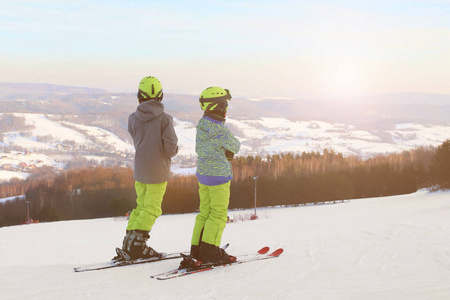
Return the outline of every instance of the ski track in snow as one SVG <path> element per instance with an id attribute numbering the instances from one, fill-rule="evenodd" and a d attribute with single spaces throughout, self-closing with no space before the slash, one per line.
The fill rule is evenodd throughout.
<path id="1" fill-rule="evenodd" d="M 230 246 L 227 251 L 231 254 L 251 253 L 266 245 L 273 250 L 281 246 L 285 251 L 279 258 L 229 267 L 165 281 L 152 280 L 149 276 L 178 267 L 179 259 L 154 263 L 81 273 L 73 273 L 73 267 L 109 260 L 114 254 L 114 248 L 120 245 L 125 231 L 126 221 L 111 218 L 44 223 L 0 228 L 0 299 L 129 299 L 137 298 L 156 299 L 384 299 L 450 299 L 450 192 L 430 193 L 419 191 L 413 194 L 380 198 L 362 199 L 331 205 L 259 209 L 260 220 L 227 224 L 222 243 L 230 242 Z M 195 214 L 179 215 L 164 215 L 158 219 L 151 233 L 150 245 L 161 252 L 188 251 Z M 250 211 L 235 211 L 230 214 L 244 214 Z"/>

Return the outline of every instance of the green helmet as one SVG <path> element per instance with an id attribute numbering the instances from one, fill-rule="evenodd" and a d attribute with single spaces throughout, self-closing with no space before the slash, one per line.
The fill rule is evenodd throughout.
<path id="1" fill-rule="evenodd" d="M 232 98 L 230 93 L 228 89 L 224 89 L 219 87 L 209 87 L 202 92 L 200 98 L 199 97 L 200 106 L 202 110 L 214 113 L 215 112 L 227 112 L 228 102 Z"/>
<path id="2" fill-rule="evenodd" d="M 138 95 L 137 94 L 140 103 L 141 102 L 149 100 L 154 100 L 161 101 L 163 97 L 163 93 L 162 86 L 160 82 L 156 77 L 149 76 L 144 78 L 140 81 Z"/>

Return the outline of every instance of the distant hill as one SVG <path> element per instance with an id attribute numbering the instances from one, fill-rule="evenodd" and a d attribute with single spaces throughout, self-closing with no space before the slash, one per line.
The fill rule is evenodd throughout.
<path id="1" fill-rule="evenodd" d="M 330 149 L 345 155 L 357 155 L 365 157 L 408 150 L 421 146 L 437 146 L 450 137 L 450 96 L 410 93 L 382 95 L 355 99 L 336 100 L 324 99 L 261 99 L 255 100 L 237 97 L 231 100 L 226 124 L 242 143 L 240 155 L 263 155 L 284 152 L 300 153 Z M 19 172 L 24 169 L 19 164 L 33 165 L 40 161 L 44 164 L 62 168 L 70 166 L 74 167 L 93 162 L 108 165 L 115 164 L 132 165 L 134 151 L 127 128 L 128 115 L 139 105 L 135 93 L 112 93 L 98 89 L 40 84 L 19 84 L 1 83 L 0 88 L 0 175 L 10 179 L 12 171 Z M 202 115 L 197 96 L 191 95 L 165 93 L 163 102 L 166 111 L 174 117 L 175 129 L 179 139 L 180 151 L 173 163 L 179 168 L 176 172 L 187 173 L 195 165 L 195 126 Z M 3 113 L 14 114 L 15 124 L 22 124 L 18 129 L 2 124 Z M 4 124 L 8 124 L 12 116 L 5 115 Z M 24 156 L 24 152 L 34 154 Z"/>
<path id="2" fill-rule="evenodd" d="M 107 93 L 106 90 L 92 88 L 64 86 L 51 84 L 25 83 L 0 83 L 0 97 L 8 96 L 29 95 L 47 95 L 58 94 L 62 95 L 67 94 L 94 94 Z"/>
<path id="3" fill-rule="evenodd" d="M 237 97 L 232 99 L 230 103 L 229 115 L 233 116 L 257 118 L 264 117 L 282 117 L 294 121 L 303 121 L 316 120 L 334 123 L 351 124 L 369 130 L 392 128 L 394 124 L 411 122 L 415 123 L 437 125 L 450 125 L 450 95 L 411 93 L 398 93 L 345 99 L 280 99 L 268 98 L 255 101 L 250 99 Z M 116 117 L 125 117 L 136 109 L 138 104 L 135 93 L 113 93 L 99 89 L 63 86 L 48 84 L 16 83 L 0 83 L 0 112 L 9 112 L 60 114 L 93 114 L 98 115 L 107 114 Z M 197 96 L 180 94 L 165 93 L 164 104 L 167 111 L 177 117 L 187 117 L 192 116 L 197 119 L 201 115 Z"/>

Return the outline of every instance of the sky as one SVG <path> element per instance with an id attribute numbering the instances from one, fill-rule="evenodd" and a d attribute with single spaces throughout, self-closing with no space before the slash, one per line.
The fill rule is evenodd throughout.
<path id="1" fill-rule="evenodd" d="M 210 86 L 219 86 L 230 89 L 232 95 L 287 98 L 310 97 L 340 98 L 354 96 L 406 92 L 450 94 L 450 5 L 450 1 L 364 0 L 269 1 L 265 0 L 195 1 L 168 0 L 152 1 L 129 0 L 125 1 L 51 1 L 0 0 L 0 82 L 29 83 L 44 83 L 99 88 L 114 92 L 136 92 L 140 79 L 149 75 L 159 78 L 166 93 L 200 94 L 202 90 Z"/>

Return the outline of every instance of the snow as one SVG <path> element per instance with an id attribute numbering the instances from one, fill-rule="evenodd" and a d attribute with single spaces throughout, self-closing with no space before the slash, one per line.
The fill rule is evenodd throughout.
<path id="1" fill-rule="evenodd" d="M 240 156 L 278 154 L 284 152 L 291 152 L 300 154 L 304 152 L 321 152 L 325 149 L 331 149 L 338 153 L 342 153 L 345 157 L 353 155 L 366 159 L 373 156 L 408 151 L 421 146 L 438 146 L 450 136 L 450 126 L 438 125 L 424 125 L 412 123 L 405 123 L 397 124 L 394 130 L 379 130 L 369 131 L 359 129 L 352 125 L 337 123 L 329 123 L 317 120 L 305 121 L 292 121 L 285 118 L 274 118 L 264 117 L 253 119 L 241 117 L 237 118 L 227 117 L 226 123 L 241 142 Z M 45 159 L 41 157 L 42 165 L 53 166 L 59 169 L 64 167 L 73 157 L 75 152 L 90 160 L 96 159 L 86 153 L 97 153 L 101 152 L 106 153 L 96 160 L 100 162 L 112 154 L 129 160 L 135 150 L 129 140 L 123 140 L 113 133 L 99 127 L 77 124 L 76 121 L 67 122 L 63 116 L 26 113 L 15 113 L 16 116 L 23 117 L 29 128 L 13 132 L 7 132 L 3 134 L 3 140 L 0 144 L 8 153 L 32 152 L 36 155 L 39 151 Z M 192 174 L 192 169 L 188 170 L 195 158 L 195 143 L 196 123 L 179 118 L 174 118 L 174 124 L 178 139 L 179 152 L 174 160 L 174 164 L 181 165 L 172 171 L 177 174 Z M 3 165 L 12 164 L 12 171 L 25 171 L 16 166 L 21 162 L 29 164 L 29 160 L 18 155 L 14 158 L 10 154 L 8 159 L 15 159 L 14 163 L 3 159 L 6 153 L 1 153 L 0 169 L 8 170 Z M 9 180 L 8 173 L 3 172 L 0 176 L 0 182 Z"/>
<path id="2" fill-rule="evenodd" d="M 54 147 L 45 143 L 33 140 L 34 139 L 24 137 L 16 134 L 6 134 L 6 140 L 10 146 L 12 143 L 13 145 L 18 146 L 24 149 L 46 150 L 54 149 Z"/>
<path id="3" fill-rule="evenodd" d="M 170 171 L 177 175 L 184 176 L 191 175 L 195 175 L 196 173 L 197 168 L 195 167 L 186 167 L 176 166 L 172 166 Z"/>
<path id="4" fill-rule="evenodd" d="M 42 114 L 19 113 L 15 113 L 16 116 L 24 117 L 25 119 L 26 125 L 31 125 L 35 127 L 35 129 L 31 130 L 31 136 L 33 137 L 46 136 L 51 135 L 55 138 L 61 140 L 70 140 L 75 142 L 79 144 L 85 144 L 89 142 L 82 133 L 76 131 L 72 129 L 65 127 L 58 123 L 50 120 Z M 26 147 L 26 145 L 23 146 Z"/>
<path id="5" fill-rule="evenodd" d="M 16 178 L 24 180 L 31 174 L 23 172 L 10 171 L 0 170 L 0 184 L 4 182 L 10 181 L 12 178 Z"/>
<path id="6" fill-rule="evenodd" d="M 49 166 L 53 166 L 57 168 L 63 168 L 65 164 L 57 161 L 56 159 L 52 158 L 47 155 L 40 153 L 33 153 L 29 152 L 25 153 L 20 151 L 12 151 L 7 153 L 3 152 L 0 152 L 0 184 L 8 181 L 13 178 L 26 179 L 30 174 L 29 172 L 25 172 L 23 168 L 27 169 L 31 166 L 40 167 L 45 165 Z M 6 165 L 11 167 L 11 170 L 4 169 Z M 21 163 L 27 165 L 24 167 L 19 166 Z"/>
<path id="7" fill-rule="evenodd" d="M 332 149 L 346 156 L 353 155 L 360 156 L 365 158 L 381 154 L 397 153 L 410 150 L 422 146 L 438 146 L 450 136 L 450 126 L 426 125 L 409 123 L 397 124 L 395 130 L 385 132 L 392 138 L 392 142 L 382 142 L 376 131 L 372 132 L 358 129 L 351 125 L 336 123 L 329 123 L 315 120 L 309 121 L 293 121 L 283 118 L 267 118 L 239 120 L 228 117 L 226 122 L 239 130 L 238 137 L 243 145 L 240 155 L 257 152 L 270 154 L 290 151 L 298 153 L 317 151 L 321 152 L 325 149 Z M 254 145 L 251 147 L 244 147 L 250 144 Z"/>
<path id="8" fill-rule="evenodd" d="M 65 125 L 70 125 L 87 133 L 87 135 L 95 137 L 102 143 L 112 145 L 117 151 L 128 152 L 134 151 L 134 146 L 122 140 L 116 135 L 108 131 L 98 127 L 92 126 L 82 125 L 69 122 L 61 122 Z"/>
<path id="9" fill-rule="evenodd" d="M 5 133 L 5 144 L 9 145 L 13 144 L 26 149 L 52 149 L 56 148 L 54 144 L 49 144 L 45 142 L 40 142 L 35 139 L 39 138 L 51 136 L 51 139 L 57 141 L 71 141 L 79 145 L 87 145 L 94 146 L 94 144 L 88 137 L 97 139 L 100 144 L 113 146 L 116 151 L 127 152 L 134 151 L 133 145 L 122 140 L 115 134 L 99 127 L 83 125 L 70 122 L 59 122 L 50 120 L 44 114 L 20 113 L 16 113 L 13 115 L 25 118 L 25 124 L 30 126 L 34 129 L 28 130 L 27 136 L 22 136 L 20 132 Z M 76 128 L 76 130 L 71 128 Z"/>
<path id="10" fill-rule="evenodd" d="M 413 146 L 439 146 L 443 140 L 447 139 L 450 135 L 450 128 L 445 126 L 427 126 L 419 124 L 405 123 L 396 125 L 396 130 L 390 132 L 394 139 L 396 143 L 402 143 L 406 145 Z"/>
<path id="11" fill-rule="evenodd" d="M 0 198 L 0 204 L 5 203 L 9 201 L 13 201 L 17 199 L 21 200 L 25 200 L 25 195 L 19 195 L 21 196 L 8 197 L 4 198 Z"/>
<path id="12" fill-rule="evenodd" d="M 1 160 L 1 164 L 6 164 L 17 165 L 22 162 L 26 163 L 27 165 L 31 164 L 50 165 L 57 165 L 54 159 L 44 154 L 33 152 L 35 153 L 25 153 L 23 152 L 13 151 L 9 153 L 0 152 Z"/>
<path id="13" fill-rule="evenodd" d="M 178 144 L 179 150 L 178 155 L 185 156 L 192 156 L 195 152 L 195 145 L 196 125 L 189 122 L 180 120 L 181 119 L 174 118 L 174 125 L 178 139 Z"/>
<path id="14" fill-rule="evenodd" d="M 450 299 L 450 192 L 430 193 L 419 191 L 413 194 L 389 197 L 353 200 L 340 204 L 258 209 L 261 219 L 228 224 L 223 236 L 223 242 L 230 242 L 229 253 L 234 254 L 251 252 L 267 245 L 273 249 L 282 247 L 286 250 L 279 258 L 235 266 L 166 281 L 150 280 L 150 275 L 177 267 L 180 260 L 170 260 L 156 263 L 74 274 L 73 267 L 107 260 L 114 255 L 114 248 L 121 244 L 127 221 L 116 221 L 112 218 L 44 223 L 0 228 L 0 287 L 2 299 L 129 299 L 140 298 L 163 299 L 371 299 Z M 159 251 L 188 251 L 195 214 L 178 215 L 163 215 L 156 222 L 151 234 L 151 245 Z M 249 212 L 240 210 L 229 214 Z"/>

